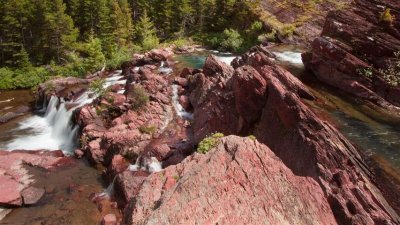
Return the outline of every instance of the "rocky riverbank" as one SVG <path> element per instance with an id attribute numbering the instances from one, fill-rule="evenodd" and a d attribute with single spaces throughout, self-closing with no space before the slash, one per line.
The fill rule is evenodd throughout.
<path id="1" fill-rule="evenodd" d="M 399 201 L 390 194 L 391 187 L 374 184 L 375 174 L 369 170 L 364 158 L 357 148 L 326 120 L 322 119 L 308 106 L 310 102 L 319 101 L 306 86 L 288 71 L 275 64 L 272 53 L 265 47 L 257 46 L 233 61 L 231 66 L 210 55 L 201 69 L 186 68 L 181 71 L 174 71 L 173 51 L 169 48 L 154 50 L 142 55 L 135 55 L 133 60 L 124 64 L 122 70 L 115 73 L 102 72 L 84 79 L 71 78 L 55 80 L 40 86 L 38 94 L 38 105 L 48 102 L 58 103 L 67 109 L 73 109 L 72 121 L 79 126 L 78 134 L 79 144 L 74 153 L 78 157 L 86 157 L 91 163 L 102 170 L 102 177 L 110 186 L 104 194 L 93 194 L 90 199 L 98 205 L 104 224 L 167 224 L 216 223 L 229 224 L 234 222 L 252 224 L 267 220 L 271 224 L 399 224 Z M 19 187 L 6 186 L 13 195 L 4 195 L 3 206 L 21 206 L 34 199 L 40 199 L 41 188 L 31 188 L 29 182 L 23 187 L 27 174 L 9 172 L 10 168 L 19 168 L 26 163 L 47 169 L 64 165 L 70 160 L 59 152 L 1 152 L 0 159 L 19 166 L 6 166 L 0 179 L 8 179 L 3 184 L 15 182 Z M 89 83 L 102 78 L 107 78 L 106 91 L 100 96 L 87 92 Z M 111 213 L 116 206 L 123 214 L 123 218 Z M 106 194 L 110 196 L 112 202 L 101 203 Z M 86 193 L 84 187 L 72 186 L 72 190 L 81 190 Z M 203 153 L 195 151 L 200 144 Z M 218 132 L 229 136 L 213 135 Z M 55 97 L 66 101 L 55 101 Z"/>
<path id="2" fill-rule="evenodd" d="M 312 42 L 312 51 L 303 55 L 303 60 L 306 67 L 313 72 L 317 79 L 328 85 L 332 86 L 362 101 L 371 108 L 379 112 L 384 116 L 377 116 L 377 119 L 390 122 L 400 122 L 400 104 L 399 99 L 400 89 L 398 85 L 398 75 L 393 74 L 396 70 L 389 72 L 388 67 L 396 65 L 399 59 L 396 55 L 400 48 L 400 18 L 394 16 L 400 9 L 398 1 L 385 0 L 378 3 L 370 0 L 357 0 L 344 10 L 330 12 L 327 16 L 322 34 Z M 387 19 L 384 18 L 385 12 Z"/>

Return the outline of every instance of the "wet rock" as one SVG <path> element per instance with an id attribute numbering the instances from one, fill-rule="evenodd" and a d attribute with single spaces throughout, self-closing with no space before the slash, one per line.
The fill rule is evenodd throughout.
<path id="1" fill-rule="evenodd" d="M 115 214 L 108 214 L 104 216 L 102 220 L 101 225 L 117 225 L 118 223 L 117 218 Z"/>
<path id="2" fill-rule="evenodd" d="M 23 199 L 23 204 L 26 205 L 33 205 L 37 203 L 44 195 L 45 193 L 45 189 L 43 188 L 32 187 L 28 187 L 21 192 L 21 195 Z"/>
<path id="3" fill-rule="evenodd" d="M 121 209 L 124 209 L 126 205 L 132 198 L 133 197 L 137 195 L 144 181 L 149 174 L 148 172 L 144 171 L 125 171 L 119 174 L 118 174 L 115 180 L 114 185 L 114 191 L 115 199 Z"/>
<path id="4" fill-rule="evenodd" d="M 31 110 L 30 107 L 26 106 L 20 106 L 13 112 L 7 112 L 6 114 L 2 115 L 0 115 L 0 124 L 6 123 L 11 120 L 16 118 L 25 114 Z"/>
<path id="5" fill-rule="evenodd" d="M 129 164 L 122 155 L 115 155 L 112 160 L 111 164 L 109 166 L 106 171 L 106 176 L 108 181 L 111 182 L 112 182 L 115 176 L 120 173 L 124 171 L 128 168 Z"/>
<path id="6" fill-rule="evenodd" d="M 191 111 L 192 107 L 191 106 L 189 97 L 184 95 L 180 95 L 178 101 L 179 99 L 179 102 L 181 105 L 185 110 L 186 111 Z"/>
<path id="7" fill-rule="evenodd" d="M 59 157 L 57 153 L 52 153 L 48 151 L 25 151 L 21 150 L 17 151 L 8 151 L 0 150 L 0 205 L 7 207 L 18 207 L 22 206 L 25 200 L 27 205 L 36 203 L 44 194 L 44 189 L 30 187 L 33 181 L 32 176 L 24 166 L 28 165 L 48 170 L 53 169 L 64 164 L 63 160 L 66 158 L 63 155 Z"/>
<path id="8" fill-rule="evenodd" d="M 5 171 L 3 169 L 3 171 L 0 175 L 0 190 L 1 188 L 0 197 L 0 206 L 7 207 L 23 206 L 22 205 L 22 199 L 20 194 L 20 190 L 24 187 L 23 186 L 11 177 L 7 175 L 4 175 Z"/>
<path id="9" fill-rule="evenodd" d="M 140 191 L 129 204 L 125 211 L 125 224 L 192 224 L 196 223 L 203 224 L 207 223 L 230 224 L 255 224 L 261 221 L 267 221 L 271 224 L 337 224 L 322 190 L 316 181 L 311 178 L 296 176 L 278 159 L 268 147 L 247 138 L 242 138 L 230 136 L 221 140 L 220 144 L 205 155 L 196 154 L 188 158 L 178 165 L 168 167 L 163 172 L 151 174 L 145 181 Z"/>
<path id="10" fill-rule="evenodd" d="M 187 79 L 185 78 L 177 77 L 174 79 L 174 83 L 182 87 L 187 87 L 188 83 Z"/>
<path id="11" fill-rule="evenodd" d="M 74 149 L 74 154 L 78 159 L 83 157 L 84 156 L 84 152 L 80 149 L 76 149 L 75 151 Z"/>

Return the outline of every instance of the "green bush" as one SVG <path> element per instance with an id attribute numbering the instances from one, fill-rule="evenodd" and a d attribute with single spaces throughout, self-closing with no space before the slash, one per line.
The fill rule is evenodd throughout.
<path id="1" fill-rule="evenodd" d="M 49 78 L 49 72 L 43 67 L 28 67 L 30 68 L 17 69 L 13 70 L 8 68 L 0 68 L 0 89 L 24 89 L 31 88 L 38 85 L 43 82 Z"/>
<path id="2" fill-rule="evenodd" d="M 142 134 L 143 133 L 151 135 L 154 134 L 157 128 L 154 126 L 141 126 L 140 128 L 139 126 L 139 130 Z"/>
<path id="3" fill-rule="evenodd" d="M 132 57 L 133 52 L 127 48 L 120 48 L 118 49 L 110 55 L 109 59 L 107 59 L 106 63 L 106 67 L 109 69 L 116 69 L 120 67 L 122 63 L 123 63 L 130 60 Z"/>
<path id="4" fill-rule="evenodd" d="M 395 87 L 400 85 L 400 51 L 394 53 L 395 58 L 392 61 L 388 66 L 386 69 L 381 69 L 379 72 L 383 74 L 383 77 L 390 85 Z"/>
<path id="5" fill-rule="evenodd" d="M 217 145 L 220 138 L 224 137 L 224 134 L 220 133 L 215 133 L 210 136 L 203 139 L 199 144 L 197 150 L 198 153 L 204 154 L 211 150 L 213 148 Z"/>
<path id="6" fill-rule="evenodd" d="M 159 38 L 158 40 L 157 36 L 150 36 L 146 38 L 142 41 L 142 51 L 148 51 L 152 49 L 157 48 L 159 44 Z"/>
<path id="7" fill-rule="evenodd" d="M 243 39 L 238 31 L 233 29 L 225 29 L 223 33 L 223 39 L 221 43 L 221 47 L 225 50 L 232 51 L 236 52 L 240 50 L 243 43 Z"/>
<path id="8" fill-rule="evenodd" d="M 90 90 L 95 93 L 95 94 L 99 96 L 103 96 L 106 92 L 106 88 L 104 88 L 105 82 L 106 82 L 105 79 L 99 79 L 97 80 L 96 80 L 90 83 L 89 90 Z"/>
<path id="9" fill-rule="evenodd" d="M 132 91 L 129 94 L 132 99 L 132 108 L 137 111 L 141 109 L 148 103 L 149 99 L 149 97 L 146 91 L 140 86 L 134 86 Z"/>
<path id="10" fill-rule="evenodd" d="M 394 20 L 395 18 L 396 17 L 391 14 L 391 10 L 387 8 L 380 14 L 380 21 L 386 22 L 388 23 L 392 23 Z"/>

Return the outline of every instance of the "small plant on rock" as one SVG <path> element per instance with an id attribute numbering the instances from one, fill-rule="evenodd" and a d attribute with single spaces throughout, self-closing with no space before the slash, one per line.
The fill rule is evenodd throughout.
<path id="1" fill-rule="evenodd" d="M 392 24 L 393 20 L 394 21 L 395 18 L 396 17 L 391 14 L 391 10 L 388 8 L 386 8 L 380 15 L 380 21 L 386 22 Z"/>
<path id="2" fill-rule="evenodd" d="M 211 150 L 213 148 L 217 145 L 220 138 L 224 137 L 224 134 L 220 133 L 214 133 L 214 134 L 210 136 L 203 139 L 199 144 L 197 150 L 198 153 L 204 154 Z"/>
<path id="3" fill-rule="evenodd" d="M 154 126 L 141 126 L 139 129 L 140 132 L 143 133 L 151 135 L 154 133 L 155 133 L 155 132 L 157 128 Z"/>
<path id="4" fill-rule="evenodd" d="M 368 78 L 372 78 L 373 77 L 373 73 L 372 68 L 368 67 L 364 68 L 358 68 L 357 71 L 358 74 L 364 76 Z"/>
<path id="5" fill-rule="evenodd" d="M 135 86 L 132 91 L 131 93 L 132 99 L 132 108 L 137 111 L 141 109 L 148 103 L 149 99 L 149 97 L 147 93 L 143 88 L 139 86 Z"/>
<path id="6" fill-rule="evenodd" d="M 105 79 L 99 79 L 94 81 L 90 84 L 89 89 L 89 90 L 93 92 L 100 97 L 104 95 L 106 92 L 106 88 L 104 88 L 105 82 L 106 82 Z"/>
<path id="7" fill-rule="evenodd" d="M 383 77 L 390 85 L 395 87 L 400 85 L 400 51 L 394 53 L 395 58 L 391 61 L 386 69 L 381 69 L 379 72 L 383 74 Z"/>

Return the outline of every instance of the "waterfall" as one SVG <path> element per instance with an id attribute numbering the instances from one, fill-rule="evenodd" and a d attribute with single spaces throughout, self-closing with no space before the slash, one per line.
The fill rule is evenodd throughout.
<path id="1" fill-rule="evenodd" d="M 173 94 L 172 99 L 173 105 L 178 116 L 187 120 L 193 120 L 193 114 L 186 111 L 185 110 L 179 102 L 178 97 L 179 99 L 178 92 L 178 85 L 174 85 L 172 86 L 173 90 Z"/>
<path id="2" fill-rule="evenodd" d="M 77 145 L 77 135 L 79 130 L 79 126 L 73 124 L 71 120 L 73 113 L 76 109 L 92 102 L 96 97 L 92 92 L 86 91 L 74 101 L 68 102 L 61 98 L 54 96 L 52 96 L 47 106 L 40 110 L 41 112 L 45 112 L 44 116 L 35 115 L 19 123 L 19 127 L 14 130 L 16 137 L 11 142 L 7 144 L 6 148 L 10 150 L 18 149 L 31 150 L 47 149 L 48 150 L 56 150 L 61 149 L 66 154 L 72 154 Z M 126 82 L 121 74 L 123 71 L 119 70 L 106 79 L 104 87 L 107 88 L 115 84 L 125 84 Z M 74 107 L 70 108 L 66 106 L 73 103 Z"/>
<path id="3" fill-rule="evenodd" d="M 273 52 L 273 53 L 277 58 L 278 60 L 288 62 L 294 64 L 301 65 L 303 64 L 301 54 L 303 53 L 299 52 L 286 51 L 282 52 Z"/>

